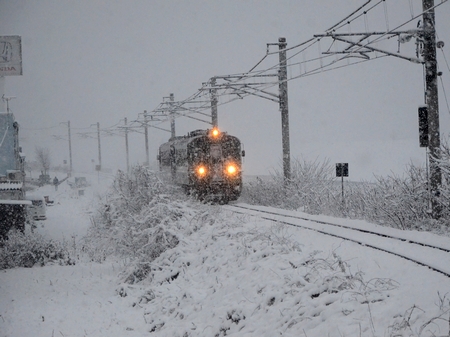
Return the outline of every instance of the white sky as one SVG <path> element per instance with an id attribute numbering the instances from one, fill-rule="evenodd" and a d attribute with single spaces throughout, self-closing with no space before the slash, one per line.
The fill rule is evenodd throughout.
<path id="1" fill-rule="evenodd" d="M 92 124 L 99 122 L 102 128 L 111 127 L 126 116 L 130 122 L 145 110 L 152 111 L 169 93 L 174 93 L 176 101 L 189 97 L 213 76 L 247 72 L 265 55 L 267 43 L 276 43 L 279 37 L 286 37 L 289 46 L 294 46 L 329 28 L 363 4 L 365 0 L 320 1 L 250 0 L 207 1 L 203 0 L 177 1 L 131 1 L 69 0 L 16 1 L 0 0 L 0 35 L 22 35 L 23 76 L 6 77 L 4 94 L 18 97 L 10 101 L 10 106 L 21 126 L 22 145 L 29 159 L 34 159 L 34 145 L 49 147 L 55 165 L 69 158 L 67 141 L 53 139 L 53 135 L 67 136 L 67 127 L 60 123 L 71 121 L 74 170 L 93 169 L 92 158 L 97 162 L 97 139 L 82 139 L 76 133 L 96 130 Z M 420 164 L 425 162 L 425 150 L 418 147 L 417 107 L 423 104 L 423 86 L 422 66 L 392 57 L 388 57 L 333 71 L 289 81 L 289 99 L 291 150 L 292 158 L 320 159 L 329 158 L 331 163 L 349 162 L 351 180 L 371 179 L 374 174 L 402 173 L 409 161 Z M 244 169 L 246 174 L 266 174 L 281 166 L 281 131 L 280 114 L 276 103 L 255 96 L 219 106 L 219 127 L 240 138 L 247 152 Z M 421 12 L 421 0 L 391 0 L 386 2 L 387 21 L 383 7 L 367 16 L 367 20 L 353 23 L 343 31 L 385 30 L 387 23 L 391 29 Z M 102 137 L 102 167 L 125 169 L 125 143 L 123 137 Z M 444 42 L 450 31 L 450 3 L 445 3 L 436 10 L 437 34 Z M 143 162 L 145 158 L 144 135 L 134 133 L 130 137 L 131 163 Z M 150 159 L 155 160 L 158 146 L 169 138 L 169 134 L 159 130 L 150 129 Z M 441 135 L 449 135 L 450 117 L 440 80 Z M 176 120 L 178 136 L 208 125 L 181 118 Z M 450 98 L 449 68 L 439 50 L 438 59 L 444 85 Z M 307 52 L 310 59 L 328 48 L 329 40 Z M 414 40 L 400 48 L 410 50 L 409 56 L 414 57 Z M 443 51 L 450 62 L 447 45 Z M 417 23 L 415 19 L 408 27 L 413 29 Z M 300 70 L 292 67 L 289 76 Z M 392 51 L 396 52 L 397 44 L 394 40 Z"/>

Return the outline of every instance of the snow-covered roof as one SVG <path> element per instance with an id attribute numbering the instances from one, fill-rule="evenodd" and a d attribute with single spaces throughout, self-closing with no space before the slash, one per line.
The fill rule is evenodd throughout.
<path id="1" fill-rule="evenodd" d="M 18 190 L 22 188 L 23 187 L 23 183 L 21 182 L 13 182 L 7 181 L 5 182 L 0 182 L 0 190 Z"/>
<path id="2" fill-rule="evenodd" d="M 4 204 L 21 205 L 19 204 L 26 205 L 30 205 L 33 203 L 29 200 L 6 200 L 0 199 L 0 204 Z"/>

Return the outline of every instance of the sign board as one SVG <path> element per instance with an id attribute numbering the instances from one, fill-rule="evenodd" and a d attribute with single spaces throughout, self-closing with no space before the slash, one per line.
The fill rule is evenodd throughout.
<path id="1" fill-rule="evenodd" d="M 22 61 L 21 40 L 21 36 L 0 36 L 0 77 L 5 76 L 13 76 L 22 75 Z"/>
<path id="2" fill-rule="evenodd" d="M 349 168 L 348 163 L 336 163 L 336 177 L 348 177 L 349 175 Z"/>

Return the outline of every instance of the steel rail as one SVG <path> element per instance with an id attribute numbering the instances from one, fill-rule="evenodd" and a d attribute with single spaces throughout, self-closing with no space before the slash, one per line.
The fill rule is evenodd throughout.
<path id="1" fill-rule="evenodd" d="M 228 205 L 223 207 L 228 210 L 233 212 L 255 216 L 259 216 L 261 218 L 266 220 L 279 222 L 291 226 L 311 230 L 322 234 L 327 235 L 352 242 L 393 255 L 397 256 L 440 273 L 450 278 L 450 272 L 442 270 L 437 267 L 431 266 L 424 262 L 418 260 L 413 257 L 396 252 L 374 245 L 341 235 L 328 232 L 322 229 L 308 227 L 293 223 L 284 220 L 276 219 L 267 216 L 259 215 L 262 214 L 275 215 L 280 217 L 297 219 L 321 224 L 331 226 L 338 227 L 366 234 L 375 235 L 382 237 L 422 246 L 428 248 L 439 250 L 449 253 L 450 249 L 412 240 L 389 235 L 384 233 L 375 232 L 370 230 L 360 229 L 352 227 L 320 220 L 318 220 L 300 216 L 288 215 L 265 210 L 251 208 L 240 205 Z M 242 210 L 247 210 L 261 214 L 255 215 L 247 213 Z"/>

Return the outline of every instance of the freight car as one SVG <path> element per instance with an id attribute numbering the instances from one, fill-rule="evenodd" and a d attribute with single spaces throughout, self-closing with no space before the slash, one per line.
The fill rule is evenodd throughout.
<path id="1" fill-rule="evenodd" d="M 183 187 L 189 193 L 194 193 L 202 199 L 208 199 L 226 202 L 239 199 L 242 189 L 242 158 L 246 154 L 241 148 L 241 141 L 237 138 L 215 128 L 208 130 L 199 130 L 193 131 L 184 136 L 174 137 L 159 147 L 158 159 L 161 171 L 169 173 L 174 183 Z"/>

